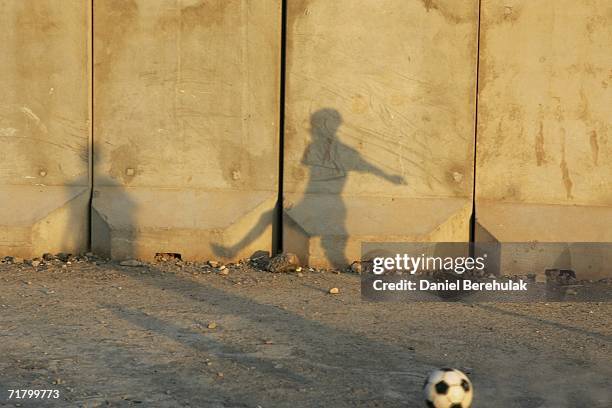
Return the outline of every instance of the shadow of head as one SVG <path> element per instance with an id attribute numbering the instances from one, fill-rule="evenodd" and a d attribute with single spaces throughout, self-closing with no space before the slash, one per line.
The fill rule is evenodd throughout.
<path id="1" fill-rule="evenodd" d="M 312 113 L 310 120 L 311 122 L 311 132 L 314 138 L 334 138 L 336 132 L 342 123 L 342 116 L 337 110 L 329 108 L 324 108 Z"/>

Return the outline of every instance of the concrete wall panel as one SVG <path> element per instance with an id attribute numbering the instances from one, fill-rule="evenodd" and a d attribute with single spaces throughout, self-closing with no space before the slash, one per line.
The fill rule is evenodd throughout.
<path id="1" fill-rule="evenodd" d="M 94 79 L 95 139 L 93 239 L 94 249 L 117 258 L 135 257 L 149 259 L 159 252 L 181 253 L 184 258 L 235 258 L 249 255 L 255 249 L 270 249 L 273 210 L 277 195 L 279 90 L 281 9 L 279 0 L 182 0 L 98 0 L 94 3 L 95 29 L 95 62 Z"/>
<path id="2" fill-rule="evenodd" d="M 298 253 L 304 262 L 318 266 L 341 265 L 360 258 L 360 241 L 468 241 L 472 199 L 474 119 L 477 45 L 478 1 L 336 0 L 288 0 L 286 118 L 284 164 L 284 248 Z"/>
<path id="3" fill-rule="evenodd" d="M 39 0 L 35 1 L 5 0 L 0 3 L 0 37 L 2 41 L 2 57 L 0 61 L 0 195 L 0 253 L 26 257 L 40 256 L 44 252 L 65 252 L 76 253 L 86 250 L 88 242 L 88 208 L 90 192 L 89 158 L 90 128 L 90 3 L 78 0 Z"/>
<path id="4" fill-rule="evenodd" d="M 478 223 L 476 239 L 509 242 L 534 241 L 565 242 L 612 242 L 612 145 L 609 141 L 612 110 L 612 4 L 605 0 L 515 1 L 503 2 L 484 0 L 482 4 L 479 95 L 478 114 L 476 212 Z"/>

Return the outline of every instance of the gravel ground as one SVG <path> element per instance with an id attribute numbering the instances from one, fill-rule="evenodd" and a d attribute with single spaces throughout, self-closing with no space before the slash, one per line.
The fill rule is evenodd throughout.
<path id="1" fill-rule="evenodd" d="M 475 386 L 475 407 L 612 407 L 612 305 L 608 303 L 466 304 L 434 303 L 370 303 L 360 300 L 359 275 L 305 269 L 300 273 L 275 274 L 256 269 L 249 264 L 227 266 L 226 270 L 174 260 L 138 266 L 125 266 L 100 259 L 44 260 L 40 265 L 0 263 L 0 406 L 40 406 L 267 407 L 422 407 L 421 386 L 431 369 L 450 366 L 467 372 Z M 35 400 L 9 398 L 10 389 L 59 389 L 59 399 Z M 328 293 L 335 286 L 339 294 Z"/>

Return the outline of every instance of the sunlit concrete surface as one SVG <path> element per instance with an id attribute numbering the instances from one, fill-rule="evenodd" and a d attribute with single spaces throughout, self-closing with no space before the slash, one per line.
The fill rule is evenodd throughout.
<path id="1" fill-rule="evenodd" d="M 2 55 L 0 64 L 0 255 L 39 256 L 44 252 L 85 252 L 88 244 L 88 210 L 90 191 L 89 171 L 90 113 L 90 8 L 88 3 L 78 0 L 43 0 L 31 1 L 7 0 L 0 3 L 0 37 L 2 41 Z"/>

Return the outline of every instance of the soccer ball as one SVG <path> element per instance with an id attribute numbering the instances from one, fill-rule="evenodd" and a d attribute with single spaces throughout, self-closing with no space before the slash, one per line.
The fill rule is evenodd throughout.
<path id="1" fill-rule="evenodd" d="M 430 374 L 426 380 L 424 386 L 424 394 L 426 406 L 430 408 L 470 408 L 473 396 L 473 388 L 471 383 L 467 376 L 462 372 L 458 370 L 449 368 L 444 368 L 435 371 Z"/>

